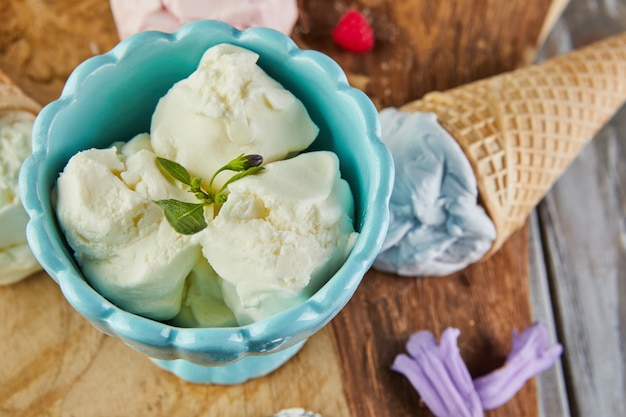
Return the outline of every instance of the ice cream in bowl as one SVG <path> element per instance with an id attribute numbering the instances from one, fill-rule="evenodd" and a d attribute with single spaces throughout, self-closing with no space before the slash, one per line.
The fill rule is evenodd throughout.
<path id="1" fill-rule="evenodd" d="M 117 338 L 185 380 L 202 383 L 234 384 L 270 373 L 297 353 L 307 339 L 328 323 L 347 303 L 380 250 L 389 223 L 388 205 L 393 182 L 393 163 L 387 148 L 382 144 L 376 109 L 366 95 L 350 86 L 339 66 L 324 54 L 299 49 L 287 36 L 269 29 L 257 28 L 240 31 L 217 21 L 200 21 L 185 26 L 175 33 L 145 32 L 127 38 L 109 52 L 86 60 L 71 74 L 59 99 L 46 106 L 36 119 L 33 131 L 33 154 L 21 167 L 19 192 L 30 219 L 27 228 L 28 243 L 39 262 L 60 287 L 67 301 L 98 329 Z"/>

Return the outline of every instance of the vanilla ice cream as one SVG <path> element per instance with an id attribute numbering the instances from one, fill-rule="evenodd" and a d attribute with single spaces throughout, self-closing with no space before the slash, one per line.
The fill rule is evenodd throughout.
<path id="1" fill-rule="evenodd" d="M 127 143 L 116 143 L 111 148 L 86 150 L 72 157 L 57 181 L 56 210 L 60 225 L 86 279 L 103 295 L 120 307 L 131 312 L 185 327 L 230 326 L 249 323 L 261 319 L 305 300 L 336 272 L 350 252 L 357 235 L 353 223 L 354 200 L 347 182 L 341 178 L 338 157 L 332 152 L 320 151 L 295 155 L 313 142 L 319 131 L 300 101 L 256 66 L 257 55 L 241 48 L 223 44 L 210 49 L 204 54 L 198 69 L 189 78 L 179 82 L 160 100 L 152 119 L 151 134 L 141 134 Z M 196 234 L 181 235 L 167 222 L 163 209 L 154 201 L 171 199 L 192 203 L 200 203 L 187 187 L 158 168 L 156 156 L 176 161 L 194 177 L 202 177 L 206 188 L 214 172 L 240 154 L 258 154 L 264 158 L 264 170 L 229 183 L 227 200 L 220 208 L 206 203 L 204 212 L 207 227 Z M 220 174 L 214 183 L 218 188 L 234 175 L 233 171 Z"/>
<path id="2" fill-rule="evenodd" d="M 256 321 L 303 301 L 322 285 L 342 264 L 350 251 L 356 237 L 353 224 L 353 199 L 348 183 L 340 177 L 338 157 L 333 153 L 322 151 L 301 154 L 294 158 L 269 164 L 260 174 L 246 177 L 229 185 L 229 196 L 219 213 L 204 231 L 199 234 L 205 257 L 224 282 L 223 287 L 225 303 L 232 309 L 240 325 Z"/>
<path id="3" fill-rule="evenodd" d="M 187 78 L 175 84 L 159 102 L 153 116 L 151 128 L 152 146 L 157 154 L 177 162 L 195 175 L 207 181 L 219 167 L 241 154 L 258 154 L 263 156 L 265 163 L 283 159 L 308 147 L 318 135 L 318 128 L 311 120 L 302 103 L 291 93 L 270 77 L 257 65 L 258 55 L 245 49 L 229 44 L 221 44 L 208 49 L 203 56 L 197 70 Z M 220 186 L 228 176 L 220 174 L 215 181 L 215 186 Z"/>
<path id="4" fill-rule="evenodd" d="M 188 276 L 183 297 L 183 302 L 179 314 L 169 323 L 183 327 L 223 327 L 236 326 L 237 322 L 235 317 L 224 301 L 223 296 L 221 279 L 209 264 L 204 257 L 200 257 L 199 261 Z"/>
<path id="5" fill-rule="evenodd" d="M 15 282 L 31 274 L 40 268 L 27 243 L 25 230 L 28 220 L 28 216 L 22 206 L 18 192 L 18 176 L 20 168 L 25 159 L 31 154 L 31 131 L 35 116 L 31 113 L 18 111 L 6 114 L 0 118 L 0 284 L 7 284 Z"/>
<path id="6" fill-rule="evenodd" d="M 102 149 L 85 150 L 72 157 L 57 181 L 57 216 L 62 229 L 86 278 L 103 295 L 123 309 L 155 319 L 170 319 L 178 313 L 181 304 L 185 279 L 202 256 L 199 245 L 191 243 L 190 237 L 175 232 L 165 218 L 162 210 L 152 200 L 163 198 L 174 198 L 185 201 L 193 201 L 193 196 L 179 188 L 162 174 L 155 162 L 155 155 L 151 152 L 148 135 L 140 135 L 126 145 Z"/>

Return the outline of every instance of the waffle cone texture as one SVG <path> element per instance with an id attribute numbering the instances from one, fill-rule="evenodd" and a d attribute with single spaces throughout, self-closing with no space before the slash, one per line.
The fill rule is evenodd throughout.
<path id="1" fill-rule="evenodd" d="M 496 226 L 497 237 L 486 257 L 497 251 L 510 235 L 522 226 L 530 213 L 580 151 L 622 106 L 626 100 L 626 32 L 543 63 L 492 77 L 443 92 L 431 92 L 420 100 L 406 104 L 399 110 L 409 112 L 431 112 L 436 114 L 439 122 L 457 141 L 468 158 L 476 176 L 480 202 Z"/>
<path id="2" fill-rule="evenodd" d="M 37 115 L 41 108 L 41 106 L 35 101 L 22 92 L 6 74 L 0 70 L 0 117 L 13 112 L 25 111 Z"/>

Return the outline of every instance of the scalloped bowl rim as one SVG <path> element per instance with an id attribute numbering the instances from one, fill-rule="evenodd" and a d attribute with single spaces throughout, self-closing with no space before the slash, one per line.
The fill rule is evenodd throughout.
<path id="1" fill-rule="evenodd" d="M 370 100 L 363 92 L 350 86 L 344 73 L 336 62 L 320 52 L 299 49 L 291 39 L 279 32 L 264 28 L 254 28 L 240 31 L 222 22 L 202 21 L 188 24 L 175 33 L 145 32 L 134 35 L 122 41 L 109 52 L 89 58 L 78 66 L 69 77 L 60 98 L 44 107 L 37 119 L 33 131 L 33 155 L 24 163 L 20 176 L 20 192 L 24 206 L 31 218 L 27 228 L 28 241 L 43 267 L 60 286 L 66 298 L 74 308 L 105 333 L 118 336 L 136 350 L 148 345 L 150 356 L 156 356 L 152 350 L 173 349 L 177 353 L 163 355 L 169 358 L 190 359 L 194 353 L 229 350 L 230 354 L 225 362 L 231 362 L 245 356 L 265 353 L 286 348 L 306 339 L 329 322 L 346 304 L 372 263 L 381 246 L 386 233 L 389 219 L 388 205 L 393 182 L 393 163 L 390 153 L 380 140 L 380 129 L 377 112 Z M 37 180 L 48 153 L 47 134 L 59 112 L 72 104 L 80 93 L 80 86 L 88 82 L 91 75 L 105 65 L 116 65 L 135 50 L 153 42 L 181 43 L 194 30 L 210 30 L 228 38 L 234 44 L 248 48 L 256 42 L 263 41 L 288 53 L 290 59 L 300 60 L 307 65 L 317 66 L 325 78 L 324 82 L 334 84 L 338 95 L 344 95 L 361 114 L 364 124 L 358 127 L 368 139 L 367 143 L 378 166 L 371 168 L 379 174 L 369 187 L 376 192 L 367 201 L 378 203 L 368 205 L 357 242 L 345 263 L 325 285 L 303 303 L 263 320 L 245 326 L 220 328 L 180 328 L 139 316 L 120 309 L 95 291 L 81 275 L 77 276 L 54 252 L 61 249 L 51 242 L 55 226 L 46 221 L 45 212 L 39 193 L 49 193 L 50 189 L 42 189 Z M 276 345 L 266 348 L 268 341 L 277 341 Z M 284 324 L 287 320 L 289 324 L 286 331 Z M 33 185 L 37 192 L 32 192 Z"/>

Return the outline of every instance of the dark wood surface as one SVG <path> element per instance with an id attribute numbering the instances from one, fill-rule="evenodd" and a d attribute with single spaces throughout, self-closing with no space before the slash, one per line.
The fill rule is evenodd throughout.
<path id="1" fill-rule="evenodd" d="M 526 327 L 532 319 L 529 306 L 527 233 L 525 228 L 518 233 L 491 259 L 448 277 L 415 279 L 398 277 L 373 271 L 367 274 L 355 297 L 331 325 L 340 354 L 344 378 L 348 386 L 347 399 L 355 416 L 378 416 L 431 415 L 408 382 L 389 370 L 389 366 L 410 335 L 417 330 L 428 329 L 439 335 L 448 325 L 461 329 L 459 346 L 473 376 L 480 376 L 501 365 L 510 347 L 512 329 Z M 301 22 L 295 38 L 303 45 L 326 52 L 340 63 L 351 79 L 373 98 L 378 107 L 399 106 L 420 97 L 428 91 L 445 89 L 522 66 L 534 59 L 535 46 L 551 2 L 532 3 L 473 2 L 470 10 L 464 2 L 430 2 L 402 1 L 392 2 L 372 1 L 363 11 L 372 19 L 378 42 L 374 53 L 358 56 L 343 53 L 324 36 L 331 28 L 318 1 L 300 1 L 301 8 L 309 12 Z M 538 416 L 536 389 L 532 380 L 511 402 L 489 414 L 495 416 Z M 350 6 L 336 1 L 333 12 L 337 17 Z M 490 27 L 478 24 L 486 15 L 498 22 Z M 435 22 L 447 22 L 453 29 Z"/>
<path id="2" fill-rule="evenodd" d="M 553 4 L 556 10 L 563 8 L 564 0 L 544 1 L 537 0 L 504 2 L 497 0 L 463 1 L 395 0 L 325 1 L 299 0 L 301 16 L 293 36 L 300 45 L 323 51 L 339 62 L 345 71 L 361 80 L 365 91 L 381 107 L 398 106 L 419 98 L 429 91 L 446 89 L 515 68 L 531 62 L 535 57 L 538 42 L 544 23 L 550 27 L 552 17 L 548 15 Z M 345 53 L 334 44 L 328 35 L 339 17 L 351 7 L 357 7 L 370 21 L 377 36 L 374 52 L 361 55 Z M 490 23 L 484 25 L 486 18 Z"/>
<path id="3" fill-rule="evenodd" d="M 406 278 L 370 271 L 352 300 L 329 326 L 309 340 L 300 354 L 273 375 L 232 387 L 192 385 L 162 371 L 118 340 L 100 334 L 68 306 L 54 283 L 42 272 L 14 286 L 0 287 L 0 338 L 4 357 L 0 361 L 0 416 L 219 416 L 223 415 L 263 417 L 282 408 L 300 406 L 322 413 L 326 417 L 431 416 L 407 381 L 388 369 L 411 333 L 426 328 L 438 335 L 449 325 L 460 329 L 459 347 L 474 377 L 500 366 L 511 346 L 511 332 L 541 317 L 565 345 L 564 361 L 539 379 L 539 392 L 533 379 L 507 405 L 485 414 L 491 417 L 624 415 L 624 340 L 626 315 L 621 298 L 624 293 L 624 243 L 626 180 L 621 161 L 626 153 L 615 129 L 611 138 L 592 142 L 591 155 L 581 156 L 582 174 L 565 174 L 530 225 L 517 232 L 492 258 L 453 275 L 439 278 Z M 432 2 L 428 0 L 373 0 L 320 2 L 300 0 L 300 19 L 292 36 L 300 46 L 328 52 L 346 70 L 352 83 L 365 91 L 379 107 L 405 104 L 431 90 L 447 88 L 530 63 L 550 5 L 546 0 L 510 1 Z M 0 66 L 31 96 L 44 105 L 58 96 L 69 72 L 86 57 L 109 50 L 118 41 L 107 0 L 0 0 Z M 374 52 L 356 56 L 336 48 L 329 36 L 335 21 L 349 6 L 356 6 L 371 19 L 378 39 Z M 602 223 L 589 223 L 590 216 Z"/>

